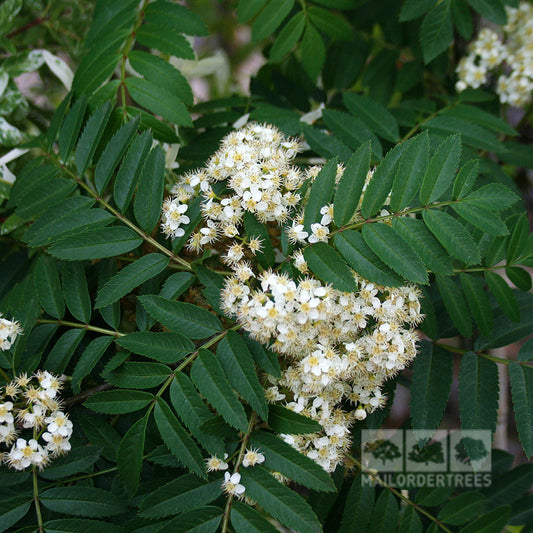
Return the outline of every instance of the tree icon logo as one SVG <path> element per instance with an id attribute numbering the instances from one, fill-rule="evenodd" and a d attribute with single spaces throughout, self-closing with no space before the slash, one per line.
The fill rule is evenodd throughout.
<path id="1" fill-rule="evenodd" d="M 368 452 L 370 452 L 374 458 L 381 461 L 385 465 L 387 461 L 393 462 L 395 458 L 401 457 L 401 453 L 397 445 L 388 439 L 379 439 L 365 445 Z"/>
<path id="2" fill-rule="evenodd" d="M 444 457 L 442 443 L 437 441 L 433 441 L 421 447 L 415 444 L 408 456 L 409 460 L 416 463 L 422 463 L 429 467 L 429 463 L 440 464 L 444 463 Z"/>
<path id="3" fill-rule="evenodd" d="M 472 466 L 472 462 L 478 462 L 483 460 L 489 454 L 485 446 L 483 440 L 469 437 L 463 437 L 455 446 L 455 459 L 466 465 Z"/>

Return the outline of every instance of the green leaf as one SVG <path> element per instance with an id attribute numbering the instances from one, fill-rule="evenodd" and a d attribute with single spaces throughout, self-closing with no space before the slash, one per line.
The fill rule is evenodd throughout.
<path id="1" fill-rule="evenodd" d="M 187 272 L 178 272 L 173 274 L 166 279 L 160 292 L 160 296 L 170 299 L 175 299 L 182 295 L 191 285 L 194 282 L 195 278 L 194 274 Z"/>
<path id="2" fill-rule="evenodd" d="M 477 264 L 480 260 L 479 249 L 471 236 L 460 222 L 452 216 L 445 212 L 438 210 L 432 210 L 428 209 L 423 212 L 423 219 L 427 226 L 447 251 L 456 258 L 468 264 Z"/>
<path id="3" fill-rule="evenodd" d="M 509 373 L 511 385 L 513 404 L 517 428 L 521 443 L 525 453 L 528 458 L 533 455 L 533 368 L 525 366 L 515 362 L 511 362 L 509 366 Z"/>
<path id="4" fill-rule="evenodd" d="M 528 493 L 533 483 L 533 465 L 530 463 L 525 463 L 503 473 L 500 473 L 493 484 L 488 488 L 484 492 L 489 501 L 489 505 L 493 507 L 505 503 L 512 503 L 517 500 L 525 493 Z"/>
<path id="5" fill-rule="evenodd" d="M 429 342 L 422 342 L 419 352 L 414 361 L 410 404 L 412 423 L 413 429 L 424 429 L 431 430 L 436 428 L 441 421 L 451 388 L 453 373 L 453 356 L 445 350 Z"/>
<path id="6" fill-rule="evenodd" d="M 136 34 L 137 41 L 141 44 L 150 48 L 154 48 L 165 54 L 178 57 L 178 58 L 195 60 L 194 53 L 191 46 L 185 37 L 174 31 L 163 28 L 159 25 L 155 24 L 145 24 L 141 26 Z M 133 78 L 127 78 L 128 81 Z"/>
<path id="7" fill-rule="evenodd" d="M 428 165 L 429 151 L 429 136 L 425 133 L 416 136 L 407 142 L 407 146 L 400 159 L 397 172 L 393 182 L 390 200 L 390 205 L 395 212 L 410 206 L 412 201 L 420 189 L 421 184 Z"/>
<path id="8" fill-rule="evenodd" d="M 163 150 L 159 145 L 152 149 L 143 166 L 139 179 L 139 183 L 134 202 L 134 211 L 135 217 L 140 226 L 148 233 L 151 233 L 159 221 L 164 192 L 165 168 L 165 158 Z"/>
<path id="9" fill-rule="evenodd" d="M 506 186 L 498 183 L 491 183 L 480 188 L 463 198 L 466 201 L 479 207 L 498 212 L 506 209 L 518 201 L 518 196 Z"/>
<path id="10" fill-rule="evenodd" d="M 275 435 L 264 432 L 254 432 L 251 437 L 250 443 L 254 448 L 258 448 L 265 457 L 265 461 L 264 466 L 271 470 L 279 472 L 296 482 L 311 489 L 319 491 L 330 492 L 336 490 L 335 485 L 330 477 L 321 466 L 296 450 L 291 446 Z"/>
<path id="11" fill-rule="evenodd" d="M 273 267 L 275 263 L 275 254 L 267 227 L 258 221 L 256 217 L 251 212 L 245 212 L 243 217 L 245 230 L 248 237 L 255 237 L 260 238 L 262 245 L 262 250 L 256 253 L 256 259 L 263 268 Z M 220 291 L 218 295 L 218 300 L 220 300 Z"/>
<path id="12" fill-rule="evenodd" d="M 119 129 L 107 144 L 96 166 L 94 178 L 97 190 L 101 193 L 107 185 L 115 169 L 135 135 L 140 121 L 140 117 L 135 117 L 132 121 L 128 122 Z"/>
<path id="13" fill-rule="evenodd" d="M 436 116 L 423 124 L 423 128 L 428 128 L 433 135 L 438 136 L 442 136 L 452 134 L 460 134 L 464 143 L 472 148 L 497 152 L 501 152 L 505 149 L 495 133 L 473 123 L 469 120 L 456 117 L 446 116 Z"/>
<path id="14" fill-rule="evenodd" d="M 521 347 L 518 354 L 518 361 L 523 362 L 525 362 L 533 360 L 533 336 L 532 338 L 525 342 Z"/>
<path id="15" fill-rule="evenodd" d="M 445 308 L 453 323 L 464 337 L 472 337 L 472 324 L 468 307 L 463 294 L 453 279 L 441 276 L 436 276 L 437 283 Z"/>
<path id="16" fill-rule="evenodd" d="M 166 402 L 159 397 L 155 406 L 154 415 L 156 423 L 162 438 L 168 448 L 178 459 L 182 463 L 192 472 L 203 478 L 207 478 L 204 461 L 201 453 L 199 449 L 187 432 L 180 423 Z"/>
<path id="17" fill-rule="evenodd" d="M 485 510 L 487 505 L 485 497 L 480 493 L 476 491 L 469 491 L 456 496 L 446 503 L 439 512 L 438 519 L 447 524 L 454 525 L 460 525 L 465 523 L 476 517 Z"/>
<path id="18" fill-rule="evenodd" d="M 135 101 L 155 114 L 159 115 L 163 118 L 182 126 L 192 126 L 192 120 L 184 104 L 180 98 L 164 88 L 142 78 L 128 77 L 125 83 L 131 96 Z"/>
<path id="19" fill-rule="evenodd" d="M 353 29 L 349 22 L 341 15 L 331 12 L 331 10 L 314 6 L 309 6 L 307 12 L 309 19 L 316 27 L 334 40 L 351 41 L 354 34 Z"/>
<path id="20" fill-rule="evenodd" d="M 299 40 L 303 33 L 305 25 L 305 16 L 302 10 L 289 20 L 277 37 L 270 51 L 270 61 L 273 63 L 280 63 L 284 58 L 293 48 Z"/>
<path id="21" fill-rule="evenodd" d="M 485 274 L 485 279 L 491 292 L 494 296 L 505 314 L 512 320 L 516 322 L 520 321 L 520 315 L 517 301 L 514 292 L 503 278 L 494 272 L 486 271 Z"/>
<path id="22" fill-rule="evenodd" d="M 476 429 L 490 429 L 493 433 L 496 428 L 499 392 L 498 369 L 496 364 L 472 352 L 462 355 L 459 376 L 459 391 L 461 427 L 463 430 Z"/>
<path id="23" fill-rule="evenodd" d="M 503 221 L 496 213 L 466 202 L 462 203 L 452 204 L 453 210 L 466 221 L 485 232 L 491 235 L 505 235 L 509 233 L 508 229 Z"/>
<path id="24" fill-rule="evenodd" d="M 512 264 L 517 258 L 521 256 L 522 252 L 526 245 L 529 232 L 529 222 L 526 213 L 523 213 L 518 219 L 512 232 L 510 241 L 507 248 L 506 259 L 508 264 Z"/>
<path id="25" fill-rule="evenodd" d="M 431 9 L 425 16 L 422 22 L 420 33 L 420 43 L 425 64 L 427 64 L 449 47 L 453 39 L 453 28 L 450 9 L 450 0 L 444 0 Z"/>
<path id="26" fill-rule="evenodd" d="M 147 155 L 153 142 L 151 133 L 147 130 L 133 140 L 129 148 L 117 174 L 115 180 L 113 195 L 114 201 L 123 212 L 129 204 L 134 193 L 137 182 Z"/>
<path id="27" fill-rule="evenodd" d="M 453 265 L 447 253 L 420 219 L 415 219 L 407 217 L 400 217 L 393 219 L 392 226 L 404 241 L 411 245 L 421 259 L 427 269 L 433 272 L 444 275 L 453 275 Z"/>
<path id="28" fill-rule="evenodd" d="M 117 469 L 121 479 L 129 495 L 133 495 L 137 490 L 139 484 L 142 467 L 147 424 L 148 424 L 149 413 L 147 413 L 130 427 L 130 428 L 121 440 L 118 450 L 117 459 Z"/>
<path id="29" fill-rule="evenodd" d="M 172 371 L 169 367 L 160 363 L 148 362 L 138 362 L 126 361 L 116 369 L 106 373 L 103 377 L 110 383 L 118 387 L 129 387 L 135 389 L 149 389 L 157 386 L 164 382 L 170 375 Z"/>
<path id="30" fill-rule="evenodd" d="M 162 26 L 168 26 L 177 32 L 189 35 L 202 36 L 208 36 L 208 31 L 202 19 L 195 13 L 183 6 L 162 0 L 158 0 L 146 6 L 145 15 L 147 23 Z"/>
<path id="31" fill-rule="evenodd" d="M 363 531 L 367 529 L 374 503 L 374 494 L 375 490 L 373 486 L 364 484 L 361 476 L 366 474 L 358 474 L 353 480 L 347 496 L 340 529 L 338 533 L 354 533 L 359 530 Z"/>
<path id="32" fill-rule="evenodd" d="M 335 193 L 334 210 L 334 218 L 335 224 L 339 227 L 348 223 L 355 213 L 360 200 L 361 195 L 365 181 L 370 166 L 371 144 L 369 141 L 368 143 L 362 144 L 349 160 L 339 182 Z"/>
<path id="33" fill-rule="evenodd" d="M 194 343 L 189 339 L 178 333 L 162 332 L 151 332 L 147 331 L 130 333 L 117 339 L 117 343 L 124 348 L 134 353 L 149 357 L 163 363 L 175 363 L 181 360 L 188 354 L 194 351 L 195 347 Z"/>
<path id="34" fill-rule="evenodd" d="M 467 162 L 459 171 L 453 185 L 453 198 L 456 199 L 466 196 L 471 190 L 474 185 L 479 172 L 479 159 L 475 159 Z"/>
<path id="35" fill-rule="evenodd" d="M 449 188 L 454 181 L 461 154 L 461 139 L 460 135 L 454 135 L 447 138 L 440 144 L 429 162 L 422 183 L 419 196 L 422 205 L 427 205 L 439 199 Z"/>
<path id="36" fill-rule="evenodd" d="M 396 525 L 398 522 L 398 516 L 399 512 L 397 500 L 391 491 L 385 490 L 380 495 L 377 500 L 373 509 L 370 522 L 372 525 L 372 531 L 376 533 L 392 533 L 396 531 Z"/>
<path id="37" fill-rule="evenodd" d="M 123 527 L 99 520 L 83 519 L 58 519 L 56 520 L 49 521 L 44 524 L 46 533 L 100 533 L 104 531 L 107 533 L 126 533 Z"/>
<path id="38" fill-rule="evenodd" d="M 43 368 L 55 374 L 60 375 L 65 371 L 76 349 L 83 338 L 86 330 L 80 329 L 70 329 L 62 335 L 50 351 L 46 360 L 43 366 Z"/>
<path id="39" fill-rule="evenodd" d="M 252 507 L 246 504 L 241 503 L 237 501 L 233 501 L 231 509 L 231 523 L 236 533 L 277 533 L 278 529 L 273 526 L 268 520 Z"/>
<path id="40" fill-rule="evenodd" d="M 68 261 L 91 259 L 97 259 L 119 255 L 129 252 L 136 248 L 142 243 L 142 239 L 132 230 L 128 228 L 120 226 L 113 226 L 106 228 L 100 228 L 86 231 L 70 237 L 63 238 L 51 246 L 48 250 L 50 254 L 60 259 L 70 260 Z"/>
<path id="41" fill-rule="evenodd" d="M 390 193 L 395 176 L 398 170 L 402 155 L 408 145 L 407 143 L 402 143 L 397 145 L 391 150 L 387 154 L 375 170 L 370 180 L 363 196 L 363 200 L 361 206 L 361 212 L 364 218 L 368 218 L 374 215 L 381 209 Z"/>
<path id="42" fill-rule="evenodd" d="M 246 433 L 248 425 L 246 415 L 242 406 L 233 392 L 228 383 L 221 365 L 212 353 L 206 350 L 200 350 L 199 354 L 191 368 L 190 377 L 200 392 L 226 421 L 232 426 L 241 431 Z"/>
<path id="43" fill-rule="evenodd" d="M 72 391 L 77 394 L 81 391 L 81 383 L 84 377 L 90 374 L 114 339 L 109 336 L 101 336 L 91 341 L 79 359 L 72 374 Z"/>
<path id="44" fill-rule="evenodd" d="M 331 132 L 350 148 L 354 149 L 359 147 L 363 144 L 370 142 L 374 158 L 379 160 L 382 156 L 383 149 L 378 137 L 367 127 L 363 121 L 350 114 L 340 111 L 332 109 L 324 109 L 322 113 L 322 119 L 324 123 Z"/>
<path id="45" fill-rule="evenodd" d="M 152 519 L 170 516 L 178 514 L 212 502 L 222 494 L 222 486 L 220 480 L 212 481 L 208 483 L 191 474 L 187 474 L 171 481 L 160 487 L 143 500 L 140 507 L 139 515 L 143 517 Z"/>
<path id="46" fill-rule="evenodd" d="M 423 529 L 422 522 L 419 516 L 414 507 L 409 507 L 404 510 L 401 517 L 400 527 L 398 533 L 422 533 Z"/>
<path id="47" fill-rule="evenodd" d="M 66 305 L 72 315 L 78 320 L 84 323 L 89 323 L 91 316 L 91 304 L 85 272 L 83 264 L 76 262 L 68 262 L 63 265 L 62 274 L 62 279 L 63 293 Z"/>
<path id="48" fill-rule="evenodd" d="M 507 15 L 502 0 L 467 0 L 473 9 L 492 22 L 499 25 L 503 25 L 507 23 Z"/>
<path id="49" fill-rule="evenodd" d="M 95 305 L 95 308 L 105 307 L 118 300 L 146 281 L 156 276 L 164 270 L 169 262 L 169 258 L 157 253 L 151 253 L 144 256 L 123 268 L 118 274 L 113 277 L 99 290 Z"/>
<path id="50" fill-rule="evenodd" d="M 39 497 L 40 501 L 46 508 L 59 513 L 70 515 L 93 517 L 111 516 L 123 513 L 127 511 L 127 507 L 119 497 L 108 491 L 99 488 L 79 486 L 70 486 L 68 487 L 56 487 L 45 490 Z"/>
<path id="51" fill-rule="evenodd" d="M 65 163 L 75 145 L 79 135 L 87 107 L 87 100 L 85 96 L 80 96 L 76 101 L 69 111 L 65 118 L 61 127 L 58 140 L 59 152 L 61 160 Z"/>
<path id="52" fill-rule="evenodd" d="M 66 455 L 54 460 L 53 464 L 48 466 L 44 471 L 40 473 L 40 476 L 51 480 L 56 480 L 64 478 L 80 472 L 87 472 L 92 465 L 99 459 L 101 452 L 101 448 L 89 445 L 75 447 Z"/>
<path id="53" fill-rule="evenodd" d="M 300 123 L 305 139 L 313 150 L 327 159 L 338 157 L 343 162 L 347 162 L 350 158 L 352 154 L 352 150 L 341 141 L 334 136 L 326 134 L 316 128 L 304 123 Z"/>
<path id="54" fill-rule="evenodd" d="M 79 174 L 83 175 L 85 171 L 91 162 L 99 142 L 102 136 L 111 114 L 112 108 L 111 103 L 107 102 L 94 112 L 88 121 L 80 137 L 76 152 L 76 164 Z"/>
<path id="55" fill-rule="evenodd" d="M 488 295 L 484 290 L 482 281 L 478 278 L 467 274 L 460 274 L 461 285 L 473 317 L 483 335 L 490 338 L 493 330 L 494 321 L 490 305 L 490 301 Z"/>
<path id="56" fill-rule="evenodd" d="M 247 335 L 245 334 L 243 338 L 248 348 L 254 359 L 256 364 L 266 372 L 276 377 L 281 377 L 281 370 L 277 354 L 271 350 L 265 347 L 259 342 L 252 339 Z"/>
<path id="57" fill-rule="evenodd" d="M 268 407 L 265 398 L 264 390 L 257 377 L 253 357 L 244 341 L 240 335 L 233 331 L 229 331 L 222 341 L 217 346 L 217 356 L 228 380 L 236 391 L 240 394 L 261 417 L 264 421 L 268 419 Z"/>
<path id="58" fill-rule="evenodd" d="M 322 242 L 318 242 L 304 249 L 304 257 L 310 268 L 313 273 L 324 282 L 332 284 L 336 289 L 346 292 L 356 292 L 357 286 L 353 273 L 338 253 L 330 246 Z"/>
<path id="59" fill-rule="evenodd" d="M 255 17 L 264 6 L 268 0 L 240 0 L 237 10 L 238 14 L 238 22 L 241 24 L 249 21 Z"/>
<path id="60" fill-rule="evenodd" d="M 326 163 L 322 168 L 310 187 L 309 196 L 305 206 L 304 215 L 304 228 L 309 232 L 312 224 L 321 220 L 320 209 L 329 204 L 333 195 L 335 184 L 335 180 L 337 169 L 337 157 Z"/>
<path id="61" fill-rule="evenodd" d="M 57 266 L 55 261 L 49 257 L 41 255 L 36 263 L 33 277 L 35 288 L 39 301 L 45 312 L 59 319 L 63 318 L 65 307 Z"/>
<path id="62" fill-rule="evenodd" d="M 142 391 L 121 389 L 123 390 L 115 390 L 99 392 L 89 397 L 84 403 L 86 407 L 94 411 L 107 414 L 122 414 L 137 411 L 143 408 L 153 401 L 154 397 L 152 394 Z"/>
<path id="63" fill-rule="evenodd" d="M 348 230 L 335 234 L 334 241 L 337 249 L 352 268 L 365 279 L 383 286 L 400 286 L 404 282 L 386 265 L 380 259 L 368 246 L 364 240 L 360 232 L 352 230 Z"/>
<path id="64" fill-rule="evenodd" d="M 365 241 L 372 250 L 379 257 L 390 267 L 403 277 L 410 281 L 424 284 L 428 282 L 427 272 L 424 266 L 411 246 L 401 238 L 395 230 L 387 224 L 367 224 L 363 226 L 362 234 Z"/>
<path id="65" fill-rule="evenodd" d="M 135 50 L 129 54 L 129 59 L 132 67 L 147 80 L 163 89 L 180 98 L 186 105 L 193 105 L 193 94 L 190 86 L 187 80 L 178 69 L 162 58 L 144 51 Z M 172 6 L 178 4 L 168 4 Z"/>
<path id="66" fill-rule="evenodd" d="M 265 7 L 259 14 L 252 27 L 252 41 L 255 42 L 265 38 L 271 34 L 276 30 L 291 11 L 294 4 L 294 0 L 269 0 L 268 4 Z"/>
<path id="67" fill-rule="evenodd" d="M 300 496 L 274 479 L 264 468 L 256 465 L 254 468 L 241 470 L 241 482 L 246 488 L 246 494 L 255 501 L 269 513 L 287 527 L 292 528 L 302 533 L 315 533 L 321 530 L 319 521 L 308 503 Z"/>
<path id="68" fill-rule="evenodd" d="M 355 116 L 360 119 L 369 126 L 371 130 L 381 137 L 391 142 L 396 143 L 400 140 L 398 123 L 395 117 L 383 106 L 378 102 L 368 97 L 349 92 L 343 92 L 343 101 L 348 110 Z"/>
<path id="69" fill-rule="evenodd" d="M 309 22 L 307 22 L 301 45 L 301 58 L 304 69 L 311 79 L 315 82 L 324 65 L 326 57 L 326 48 L 322 37 L 317 29 Z"/>
<path id="70" fill-rule="evenodd" d="M 221 331 L 223 328 L 217 316 L 204 309 L 189 303 L 179 302 L 168 300 L 159 296 L 149 295 L 139 297 L 139 299 L 149 314 L 162 324 L 169 329 L 183 334 L 190 338 L 197 339 L 203 339 Z"/>
<path id="71" fill-rule="evenodd" d="M 182 514 L 158 528 L 156 533 L 215 533 L 218 529 L 221 517 L 223 513 L 223 509 L 213 506 L 203 506 Z"/>
<path id="72" fill-rule="evenodd" d="M 315 433 L 321 431 L 322 426 L 316 421 L 308 417 L 292 411 L 289 409 L 280 405 L 273 405 L 269 406 L 269 414 L 268 423 L 271 429 L 276 433 L 299 434 L 304 434 Z"/>
<path id="73" fill-rule="evenodd" d="M 531 274 L 523 268 L 514 266 L 512 267 L 506 267 L 505 272 L 511 282 L 517 287 L 521 290 L 526 292 L 530 290 L 532 286 Z"/>
<path id="74" fill-rule="evenodd" d="M 503 505 L 492 510 L 478 518 L 459 530 L 460 533 L 500 533 L 509 519 L 511 507 L 508 505 Z"/>
<path id="75" fill-rule="evenodd" d="M 201 398 L 188 377 L 182 373 L 177 373 L 172 383 L 170 389 L 170 397 L 172 404 L 178 415 L 178 416 L 196 439 L 206 450 L 213 454 L 216 454 L 222 457 L 224 453 L 224 444 L 222 439 L 218 436 L 214 436 L 205 432 L 201 429 L 201 425 L 212 418 L 212 413 Z"/>
<path id="76" fill-rule="evenodd" d="M 442 116 L 451 116 L 465 119 L 494 131 L 510 136 L 516 136 L 517 134 L 516 130 L 506 121 L 494 114 L 474 106 L 466 104 L 461 104 L 439 113 Z"/>
<path id="77" fill-rule="evenodd" d="M 36 185 L 24 196 L 16 210 L 16 214 L 23 219 L 28 219 L 36 217 L 56 204 L 62 201 L 75 190 L 76 186 L 74 181 L 67 179 L 55 177 L 47 177 L 46 179 L 38 180 Z M 7 231 L 4 227 L 3 232 Z"/>
<path id="78" fill-rule="evenodd" d="M 402 22 L 413 20 L 420 17 L 430 10 L 437 2 L 437 0 L 406 0 L 402 6 L 402 8 L 400 12 L 399 21 Z"/>
<path id="79" fill-rule="evenodd" d="M 12 498 L 7 498 L 5 497 L 0 500 L 0 531 L 2 532 L 7 531 L 27 514 L 32 503 L 31 496 L 16 496 Z"/>

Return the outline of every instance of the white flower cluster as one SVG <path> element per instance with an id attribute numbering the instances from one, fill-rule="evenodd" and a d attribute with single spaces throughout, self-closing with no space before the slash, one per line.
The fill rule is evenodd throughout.
<path id="1" fill-rule="evenodd" d="M 286 355 L 290 363 L 277 383 L 266 392 L 270 402 L 286 399 L 277 387 L 282 386 L 293 395 L 287 406 L 320 422 L 324 430 L 324 435 L 283 436 L 286 441 L 330 471 L 334 470 L 349 447 L 349 427 L 354 419 L 364 419 L 368 413 L 383 405 L 385 398 L 381 391 L 382 383 L 402 369 L 415 357 L 417 336 L 413 327 L 421 321 L 419 291 L 413 286 L 394 288 L 378 286 L 354 275 L 360 289 L 353 293 L 342 292 L 309 277 L 297 282 L 284 275 L 267 271 L 259 276 L 261 289 L 252 290 L 235 276 L 227 280 L 222 299 L 224 310 L 237 317 L 243 328 L 257 340 Z M 352 412 L 343 411 L 338 405 L 346 399 L 356 407 Z"/>
<path id="2" fill-rule="evenodd" d="M 67 415 L 62 411 L 58 393 L 61 389 L 62 384 L 59 378 L 47 372 L 38 371 L 32 376 L 21 375 L 5 387 L 0 397 L 0 442 L 8 446 L 14 444 L 9 451 L 2 455 L 3 461 L 10 467 L 16 470 L 23 470 L 32 465 L 43 469 L 54 457 L 67 453 L 71 447 L 69 440 L 72 434 L 73 426 Z M 31 438 L 23 438 L 24 430 L 31 430 Z"/>
<path id="3" fill-rule="evenodd" d="M 285 138 L 281 132 L 272 126 L 252 123 L 240 130 L 228 134 L 223 140 L 220 148 L 200 171 L 182 176 L 173 189 L 173 196 L 165 201 L 163 206 L 162 229 L 165 234 L 173 238 L 182 236 L 184 232 L 182 225 L 191 222 L 185 214 L 190 199 L 201 194 L 202 202 L 202 213 L 206 224 L 191 236 L 187 247 L 196 251 L 201 250 L 206 244 L 213 243 L 223 237 L 237 237 L 245 212 L 253 213 L 261 222 L 275 221 L 282 222 L 287 219 L 291 210 L 301 200 L 297 191 L 309 176 L 293 165 L 292 161 L 300 149 L 299 140 Z M 219 197 L 215 191 L 214 187 L 219 181 L 228 187 Z"/>
<path id="4" fill-rule="evenodd" d="M 240 499 L 244 498 L 245 489 L 244 485 L 240 484 L 241 475 L 237 472 L 231 474 L 226 471 L 222 486 L 226 494 L 235 496 Z M 242 459 L 242 466 L 248 467 L 263 463 L 265 459 L 264 455 L 257 449 L 247 449 Z M 225 462 L 229 454 L 224 454 L 224 461 L 215 455 L 206 459 L 207 471 L 222 471 L 227 470 L 229 466 L 227 462 Z"/>
<path id="5" fill-rule="evenodd" d="M 168 236 L 183 236 L 183 217 L 189 201 L 199 193 L 202 203 L 203 226 L 190 237 L 188 249 L 198 250 L 225 237 L 231 241 L 221 259 L 235 272 L 226 278 L 221 301 L 225 312 L 238 318 L 239 324 L 255 338 L 287 357 L 282 376 L 278 381 L 268 375 L 272 386 L 265 391 L 269 402 L 284 401 L 289 408 L 313 418 L 321 424 L 323 431 L 314 435 L 282 435 L 285 440 L 329 471 L 333 471 L 350 447 L 349 428 L 355 419 L 362 419 L 385 402 L 381 387 L 386 380 L 405 367 L 416 355 L 416 334 L 413 327 L 421 321 L 419 293 L 412 285 L 398 288 L 379 287 L 354 274 L 359 291 L 347 293 L 334 289 L 309 275 L 308 265 L 299 246 L 328 241 L 333 220 L 333 207 L 330 203 L 320 208 L 320 220 L 305 228 L 303 224 L 303 205 L 307 199 L 297 192 L 306 180 L 313 181 L 322 169 L 316 165 L 304 171 L 290 165 L 300 146 L 298 140 L 287 140 L 274 126 L 252 124 L 223 138 L 221 149 L 209 160 L 205 169 L 183 177 L 173 190 L 174 196 L 163 205 L 163 230 Z M 275 222 L 286 225 L 287 237 L 296 249 L 287 261 L 307 277 L 294 280 L 287 275 L 268 271 L 260 273 L 249 262 L 262 246 L 258 239 L 240 235 L 243 218 L 246 212 L 252 213 L 263 223 Z M 227 472 L 224 487 L 227 492 L 239 495 L 240 482 Z M 225 470 L 229 465 L 215 457 L 208 459 L 208 470 Z M 351 401 L 353 408 L 348 412 L 339 407 Z M 340 179 L 344 169 L 339 164 L 335 181 Z M 366 182 L 373 176 L 370 170 Z"/>
<path id="6" fill-rule="evenodd" d="M 15 341 L 16 337 L 22 332 L 22 329 L 18 322 L 14 321 L 10 321 L 4 318 L 2 318 L 2 314 L 0 312 L 0 351 L 8 350 L 12 346 Z"/>
<path id="7" fill-rule="evenodd" d="M 518 8 L 506 7 L 508 22 L 503 28 L 503 36 L 488 28 L 482 28 L 476 40 L 469 45 L 469 55 L 461 59 L 457 67 L 458 81 L 455 88 L 461 92 L 468 87 L 477 88 L 497 77 L 496 90 L 502 103 L 506 103 L 518 107 L 523 107 L 531 101 L 531 93 L 533 89 L 533 5 L 528 2 L 521 2 Z"/>

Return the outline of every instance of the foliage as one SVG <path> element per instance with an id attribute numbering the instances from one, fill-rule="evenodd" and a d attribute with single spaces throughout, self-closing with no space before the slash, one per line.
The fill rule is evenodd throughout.
<path id="1" fill-rule="evenodd" d="M 0 531 L 274 531 L 281 526 L 298 531 L 497 531 L 513 526 L 532 527 L 531 502 L 532 464 L 513 465 L 511 454 L 493 449 L 492 485 L 475 490 L 459 487 L 399 491 L 384 482 L 373 487 L 364 482 L 380 476 L 360 463 L 360 430 L 382 427 L 398 385 L 410 388 L 410 428 L 434 431 L 442 422 L 454 376 L 454 354 L 458 356 L 460 428 L 496 430 L 500 371 L 509 370 L 515 425 L 526 457 L 533 455 L 533 378 L 531 342 L 524 344 L 516 362 L 493 355 L 492 350 L 520 341 L 531 333 L 533 314 L 529 268 L 533 266 L 533 242 L 516 178 L 533 164 L 527 139 L 531 109 L 514 128 L 507 122 L 508 109 L 482 88 L 455 92 L 455 67 L 481 17 L 502 25 L 514 0 L 380 0 L 241 0 L 232 12 L 267 59 L 251 83 L 249 96 L 230 95 L 195 104 L 185 61 L 196 61 L 194 37 L 206 37 L 210 32 L 193 1 L 187 7 L 167 0 L 96 0 L 82 48 L 66 33 L 57 34 L 59 16 L 68 13 L 76 27 L 83 27 L 89 10 L 85 3 L 8 0 L 0 6 L 0 44 L 6 52 L 0 79 L 0 132 L 11 132 L 0 178 L 0 312 L 23 329 L 0 350 L 2 405 L 14 377 L 41 371 L 63 376 L 63 406 L 73 424 L 71 451 L 40 470 L 14 472 L 5 465 L 0 469 Z M 248 210 L 228 237 L 261 244 L 246 254 L 266 294 L 270 269 L 302 291 L 307 273 L 330 304 L 366 297 L 370 311 L 349 310 L 361 337 L 405 335 L 401 350 L 382 349 L 357 377 L 335 382 L 343 389 L 329 412 L 323 404 L 305 406 L 286 385 L 290 364 L 305 370 L 305 363 L 284 355 L 265 320 L 257 332 L 222 299 L 234 274 L 225 241 L 212 238 L 197 246 L 194 239 L 210 236 L 206 204 L 233 195 L 231 182 L 191 183 L 192 169 L 224 165 L 217 149 L 229 133 L 246 124 L 269 123 L 280 130 L 294 173 L 301 177 L 282 222 Z M 34 50 L 36 42 L 76 63 L 74 78 L 53 113 L 26 104 L 13 78 L 52 60 Z M 444 459 L 438 442 L 415 451 L 411 459 L 424 465 Z M 343 451 L 327 464 L 320 455 L 324 437 Z M 383 302 L 406 315 L 384 328 Z M 464 439 L 457 452 L 466 464 L 476 445 Z M 330 358 L 354 352 L 344 340 Z M 172 201 L 188 207 L 176 211 L 179 222 L 171 226 Z M 416 357 L 407 347 L 421 329 Z M 164 205 L 165 233 L 175 236 L 171 242 L 158 227 Z M 257 292 L 261 286 L 250 277 L 241 284 Z M 394 352 L 385 371 L 375 361 Z M 328 321 L 329 333 L 346 317 Z M 445 343 L 458 336 L 461 348 Z M 191 195 L 178 196 L 185 183 Z M 173 200 L 164 201 L 175 184 Z"/>

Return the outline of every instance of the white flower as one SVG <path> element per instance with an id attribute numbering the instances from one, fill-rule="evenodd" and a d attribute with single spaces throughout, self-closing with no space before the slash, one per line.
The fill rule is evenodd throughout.
<path id="1" fill-rule="evenodd" d="M 208 472 L 215 471 L 227 470 L 229 464 L 219 458 L 215 455 L 210 457 L 206 459 L 207 470 Z M 228 454 L 224 454 L 224 459 L 228 458 Z"/>
<path id="2" fill-rule="evenodd" d="M 224 491 L 229 495 L 233 495 L 238 497 L 240 499 L 244 498 L 245 487 L 240 483 L 241 477 L 239 473 L 235 473 L 231 474 L 229 472 L 225 472 L 225 477 L 223 483 L 222 483 Z"/>
<path id="3" fill-rule="evenodd" d="M 243 459 L 242 463 L 244 467 L 252 466 L 263 463 L 265 460 L 265 456 L 256 449 L 247 449 Z"/>
<path id="4" fill-rule="evenodd" d="M 11 424 L 14 422 L 14 418 L 12 412 L 11 412 L 13 408 L 13 403 L 11 402 L 7 402 L 0 404 L 0 423 L 4 423 Z"/>
<path id="5" fill-rule="evenodd" d="M 323 242 L 328 240 L 329 231 L 328 227 L 318 223 L 313 223 L 315 224 L 311 224 L 312 235 L 309 236 L 308 241 L 311 243 L 315 243 L 321 241 Z"/>
<path id="6" fill-rule="evenodd" d="M 72 422 L 68 418 L 64 413 L 60 411 L 56 411 L 49 417 L 45 418 L 45 423 L 48 424 L 47 429 L 51 434 L 58 434 L 64 437 L 68 437 L 72 434 L 73 426 Z"/>

